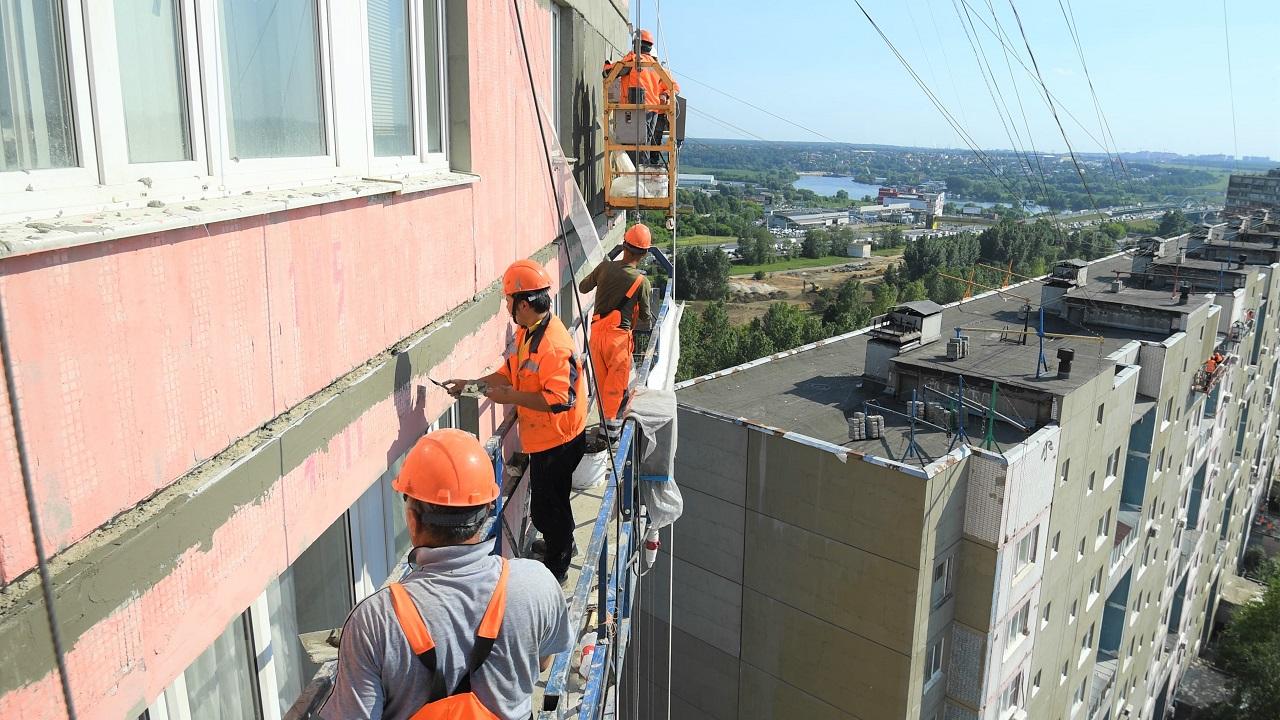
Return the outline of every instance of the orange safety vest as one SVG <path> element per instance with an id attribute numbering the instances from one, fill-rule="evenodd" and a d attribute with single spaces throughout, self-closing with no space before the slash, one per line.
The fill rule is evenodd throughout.
<path id="1" fill-rule="evenodd" d="M 593 327 L 599 322 L 612 316 L 616 311 L 618 318 L 612 323 L 616 327 L 623 327 L 624 311 L 629 311 L 630 321 L 624 329 L 630 330 L 638 320 L 639 309 L 637 305 L 635 295 L 642 285 L 645 278 L 643 274 L 635 278 L 625 295 L 623 302 L 619 307 L 603 316 L 597 313 L 593 315 Z"/>
<path id="2" fill-rule="evenodd" d="M 541 393 L 552 408 L 548 413 L 517 405 L 517 416 L 522 447 L 527 453 L 544 451 L 567 443 L 583 432 L 586 424 L 586 396 L 585 377 L 581 370 L 572 338 L 558 317 L 549 314 L 544 321 L 531 330 L 522 326 L 517 329 L 516 350 L 509 355 L 499 372 L 508 379 L 516 391 Z"/>
<path id="3" fill-rule="evenodd" d="M 499 579 L 476 634 L 476 641 L 470 656 L 466 673 L 452 693 L 446 693 L 443 669 L 439 667 L 434 642 L 418 609 L 401 583 L 392 583 L 390 587 L 394 612 L 413 652 L 430 671 L 432 676 L 429 700 L 424 706 L 411 716 L 411 720 L 498 720 L 498 716 L 484 706 L 471 689 L 472 677 L 491 653 L 505 615 L 508 563 L 507 558 L 501 558 L 502 567 Z"/>
<path id="4" fill-rule="evenodd" d="M 645 90 L 645 104 L 657 104 L 661 102 L 662 95 L 671 93 L 672 89 L 668 88 L 656 71 L 649 67 L 641 67 L 637 68 L 633 65 L 635 58 L 634 50 L 617 62 L 627 68 L 619 74 L 620 99 L 623 103 L 628 102 L 628 90 L 638 85 Z M 651 61 L 655 59 L 649 54 L 642 54 L 639 58 L 643 61 Z M 605 63 L 606 72 L 610 71 L 615 63 Z M 674 92 L 678 93 L 679 89 L 677 84 Z"/>

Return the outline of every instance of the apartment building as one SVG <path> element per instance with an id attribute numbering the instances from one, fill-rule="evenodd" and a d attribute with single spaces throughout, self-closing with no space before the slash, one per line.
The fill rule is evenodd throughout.
<path id="1" fill-rule="evenodd" d="M 1230 176 L 1228 186 L 1225 206 L 1228 212 L 1237 212 L 1258 209 L 1280 210 L 1280 168 L 1274 168 L 1264 173 L 1235 173 Z"/>
<path id="2" fill-rule="evenodd" d="M 0 293 L 16 392 L 17 417 L 4 396 L 0 461 L 0 643 L 0 718 L 64 718 L 60 663 L 80 718 L 278 718 L 287 712 L 316 670 L 298 636 L 340 626 L 351 607 L 380 585 L 407 548 L 402 506 L 387 483 L 410 444 L 429 427 L 460 426 L 486 439 L 503 420 L 502 410 L 483 400 L 455 404 L 427 378 L 477 377 L 493 369 L 511 332 L 497 281 L 510 261 L 536 257 L 564 284 L 572 282 L 553 196 L 570 197 L 575 181 L 600 213 L 600 66 L 629 43 L 626 0 L 522 1 L 523 38 L 510 3 L 456 1 L 339 3 L 314 0 L 87 3 L 60 1 L 0 3 L 6 78 L 0 105 L 22 111 L 0 117 Z M 52 645 L 18 453 L 28 460 L 62 648 Z M 560 134 L 550 177 L 525 64 L 526 47 L 546 120 Z M 598 216 L 599 233 L 616 242 L 622 229 Z"/>
<path id="3" fill-rule="evenodd" d="M 1064 261 L 1048 276 L 947 306 L 908 302 L 860 330 L 683 384 L 678 464 L 687 510 L 674 551 L 673 609 L 645 607 L 660 637 L 671 623 L 672 717 L 753 718 L 786 717 L 954 720 L 1163 718 L 1182 673 L 1207 641 L 1220 590 L 1238 568 L 1250 522 L 1273 469 L 1276 421 L 1268 408 L 1275 388 L 1276 313 L 1267 307 L 1280 289 L 1280 264 L 1214 263 L 1185 254 L 1190 238 L 1147 241 L 1140 249 L 1092 262 Z M 644 679 L 665 690 L 664 676 Z"/>

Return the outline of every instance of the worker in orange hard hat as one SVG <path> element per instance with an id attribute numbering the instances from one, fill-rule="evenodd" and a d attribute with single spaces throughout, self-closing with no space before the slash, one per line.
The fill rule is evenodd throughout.
<path id="1" fill-rule="evenodd" d="M 334 687 L 318 716 L 325 720 L 356 718 L 530 718 L 533 686 L 554 655 L 573 647 L 562 593 L 549 572 L 537 562 L 497 557 L 487 531 L 499 491 L 490 459 L 477 439 L 461 430 L 445 429 L 423 436 L 409 451 L 392 488 L 404 495 L 406 524 L 415 547 L 410 556 L 414 571 L 358 604 L 344 624 Z"/>
<path id="2" fill-rule="evenodd" d="M 480 380 L 487 385 L 486 396 L 497 403 L 515 405 L 522 449 L 530 455 L 531 513 L 534 526 L 542 533 L 545 544 L 544 562 L 561 583 L 565 580 L 572 555 L 574 524 L 569 500 L 572 474 L 586 450 L 585 432 L 587 401 L 584 375 L 569 331 L 551 311 L 550 289 L 553 284 L 545 269 L 533 260 L 517 260 L 505 271 L 502 283 L 509 313 L 517 326 L 515 342 L 500 369 Z M 457 396 L 469 381 L 454 378 L 444 384 Z"/>
<path id="3" fill-rule="evenodd" d="M 611 441 L 616 441 L 622 426 L 620 410 L 625 403 L 630 380 L 634 345 L 633 332 L 636 327 L 648 328 L 652 321 L 649 302 L 650 282 L 638 266 L 653 244 L 649 226 L 638 222 L 625 232 L 620 260 L 604 260 L 579 283 L 580 292 L 596 290 L 595 305 L 590 334 L 590 357 L 599 392 L 605 432 Z"/>
<path id="4" fill-rule="evenodd" d="M 667 103 L 670 97 L 679 93 L 679 85 L 673 79 L 670 88 L 662 77 L 651 68 L 636 66 L 637 53 L 634 49 L 617 62 L 624 66 L 619 75 L 619 97 L 622 102 L 631 102 L 631 88 L 642 88 L 645 104 Z M 646 116 L 651 144 L 656 145 L 661 143 L 663 134 L 668 130 L 668 122 L 665 114 L 647 111 Z M 639 60 L 657 61 L 653 53 L 654 38 L 650 32 L 642 29 L 638 31 L 635 41 L 639 49 Z M 660 153 L 655 151 L 648 153 L 648 162 L 656 164 L 660 161 Z M 602 75 L 607 76 L 614 66 L 615 62 L 605 62 Z"/>

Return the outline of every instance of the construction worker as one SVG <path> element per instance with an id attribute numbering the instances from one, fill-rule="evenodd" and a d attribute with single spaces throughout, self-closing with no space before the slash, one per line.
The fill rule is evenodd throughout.
<path id="1" fill-rule="evenodd" d="M 634 49 L 617 62 L 624 66 L 619 75 L 619 98 L 623 103 L 631 101 L 630 89 L 638 87 L 643 88 L 644 104 L 666 103 L 672 95 L 679 93 L 679 85 L 673 79 L 671 88 L 658 73 L 651 68 L 635 66 L 637 56 Z M 650 145 L 661 145 L 663 134 L 669 130 L 667 117 L 664 113 L 646 112 L 646 118 Z M 653 51 L 654 39 L 650 32 L 642 29 L 637 34 L 641 60 L 656 61 Z M 654 164 L 661 162 L 661 153 L 654 151 L 648 154 L 649 163 Z M 616 63 L 606 61 L 602 75 L 607 76 Z"/>
<path id="2" fill-rule="evenodd" d="M 616 441 L 623 425 L 619 413 L 624 403 L 629 384 L 634 344 L 632 332 L 635 327 L 648 327 L 652 321 L 649 304 L 650 286 L 648 279 L 638 268 L 640 261 L 647 255 L 652 243 L 651 231 L 644 223 L 637 223 L 625 232 L 621 260 L 605 260 L 579 283 L 580 292 L 596 290 L 595 307 L 590 333 L 590 353 L 593 371 L 598 386 L 605 431 L 610 441 Z"/>
<path id="3" fill-rule="evenodd" d="M 485 540 L 498 490 L 491 461 L 476 438 L 460 430 L 446 428 L 421 437 L 408 454 L 392 488 L 404 495 L 407 527 L 415 547 L 409 558 L 415 569 L 403 579 L 365 599 L 352 612 L 343 627 L 334 688 L 318 715 L 325 720 L 467 718 L 528 719 L 531 715 L 531 696 L 541 671 L 549 667 L 552 656 L 571 649 L 573 640 L 560 587 L 545 568 L 533 561 L 495 557 L 493 540 Z"/>
<path id="4" fill-rule="evenodd" d="M 538 262 L 518 259 L 503 274 L 503 290 L 507 300 L 507 308 L 517 326 L 515 343 L 499 370 L 479 380 L 487 385 L 486 396 L 497 403 L 516 405 L 521 448 L 530 455 L 531 503 L 532 521 L 545 540 L 543 561 L 559 582 L 564 582 L 574 552 L 573 539 L 574 522 L 570 505 L 571 477 L 586 450 L 585 432 L 587 401 L 584 379 L 571 335 L 557 316 L 551 313 L 550 277 Z M 454 378 L 444 384 L 457 396 L 469 381 Z"/>

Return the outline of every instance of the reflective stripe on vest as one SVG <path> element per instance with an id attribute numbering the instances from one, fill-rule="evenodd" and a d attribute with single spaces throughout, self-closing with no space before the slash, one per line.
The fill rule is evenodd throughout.
<path id="1" fill-rule="evenodd" d="M 418 608 L 401 583 L 390 584 L 393 609 L 399 624 L 415 655 L 432 673 L 431 688 L 427 704 L 412 716 L 416 719 L 452 716 L 445 714 L 461 707 L 468 712 L 460 717 L 491 718 L 495 716 L 483 706 L 471 691 L 472 676 L 483 664 L 491 653 L 505 615 L 509 566 L 507 558 L 500 558 L 501 566 L 500 575 L 480 624 L 476 632 L 476 640 L 465 672 L 457 687 L 451 692 L 446 692 L 444 685 L 444 671 L 439 666 L 434 642 Z"/>

